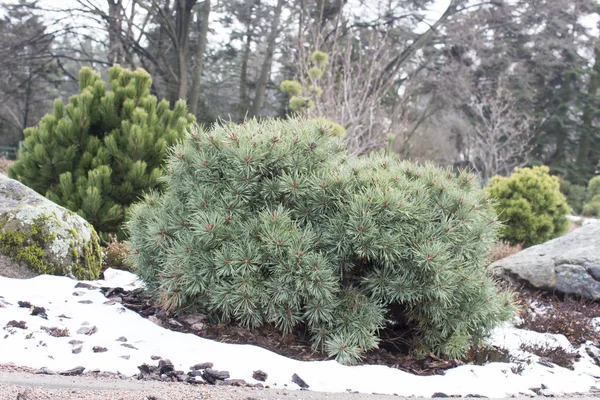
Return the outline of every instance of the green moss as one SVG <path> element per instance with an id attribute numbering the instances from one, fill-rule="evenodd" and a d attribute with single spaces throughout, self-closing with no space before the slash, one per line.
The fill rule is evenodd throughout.
<path id="1" fill-rule="evenodd" d="M 68 271 L 60 265 L 45 261 L 43 246 L 57 238 L 56 233 L 44 233 L 44 222 L 51 219 L 44 214 L 41 218 L 36 219 L 29 229 L 29 233 L 5 229 L 8 218 L 3 219 L 0 223 L 0 250 L 6 255 L 19 262 L 23 262 L 32 270 L 42 274 L 65 275 Z M 70 243 L 71 253 L 74 264 L 71 268 L 71 273 L 78 279 L 98 279 L 101 269 L 101 251 L 98 237 L 93 231 L 89 242 L 83 246 L 84 252 L 84 265 L 79 264 L 80 259 L 77 247 L 81 244 L 77 239 L 77 232 L 74 228 L 69 231 L 75 238 Z"/>
<path id="2" fill-rule="evenodd" d="M 71 254 L 74 264 L 71 270 L 72 274 L 78 279 L 89 280 L 93 280 L 98 279 L 101 271 L 102 265 L 101 266 L 102 254 L 100 248 L 98 236 L 93 231 L 89 242 L 82 246 L 81 242 L 72 240 L 70 243 Z M 80 258 L 80 254 L 77 248 L 83 246 L 83 253 L 84 265 L 79 264 Z"/>
<path id="3" fill-rule="evenodd" d="M 55 233 L 44 233 L 44 226 L 45 222 L 51 218 L 47 215 L 42 213 L 42 216 L 36 219 L 33 224 L 29 227 L 29 231 L 33 240 L 44 245 L 57 238 Z"/>
<path id="4" fill-rule="evenodd" d="M 79 254 L 76 248 L 75 243 L 74 241 L 70 241 L 70 249 L 73 261 L 76 262 L 77 262 L 79 258 Z"/>
<path id="5" fill-rule="evenodd" d="M 99 243 L 99 239 L 98 235 L 93 231 L 88 243 L 83 246 L 84 258 L 85 265 L 89 266 L 88 267 L 88 272 L 89 276 L 88 279 L 93 280 L 98 279 L 101 271 L 102 265 L 102 251 Z"/>
<path id="6" fill-rule="evenodd" d="M 25 234 L 21 232 L 8 231 L 0 233 L 0 248 L 3 253 L 7 254 L 12 248 L 17 247 L 22 247 L 25 242 Z"/>
<path id="7" fill-rule="evenodd" d="M 43 274 L 59 274 L 63 269 L 54 264 L 50 263 L 44 261 L 44 252 L 42 248 L 36 244 L 32 244 L 34 245 L 27 246 L 19 251 L 14 258 L 20 262 L 24 262 L 32 269 Z"/>
<path id="8" fill-rule="evenodd" d="M 0 231 L 0 249 L 3 253 L 17 261 L 26 263 L 29 268 L 42 274 L 59 274 L 64 270 L 57 265 L 48 262 L 44 260 L 44 250 L 37 242 L 30 243 L 25 233 L 11 230 Z"/>

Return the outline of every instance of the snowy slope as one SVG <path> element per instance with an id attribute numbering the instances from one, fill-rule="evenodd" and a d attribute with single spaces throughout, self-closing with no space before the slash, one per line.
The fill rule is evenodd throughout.
<path id="1" fill-rule="evenodd" d="M 192 335 L 169 331 L 117 304 L 104 304 L 107 300 L 97 289 L 75 288 L 76 281 L 64 277 L 40 276 L 28 280 L 0 278 L 0 363 L 13 363 L 34 368 L 46 367 L 51 370 L 62 371 L 79 366 L 130 375 L 138 373 L 138 366 L 144 363 L 157 365 L 150 357 L 154 355 L 170 359 L 178 370 L 188 371 L 192 365 L 205 362 L 214 362 L 214 369 L 229 371 L 231 378 L 243 379 L 249 383 L 258 383 L 252 377 L 253 371 L 261 370 L 269 374 L 265 384 L 274 387 L 300 388 L 292 381 L 292 375 L 297 374 L 315 391 L 343 392 L 348 390 L 369 393 L 427 396 L 440 392 L 450 395 L 476 394 L 491 397 L 502 397 L 520 393 L 533 394 L 531 388 L 544 388 L 544 394 L 556 393 L 585 392 L 595 386 L 600 387 L 600 367 L 595 364 L 583 346 L 578 350 L 582 356 L 573 371 L 557 366 L 545 366 L 537 363 L 537 356 L 519 350 L 521 343 L 546 343 L 551 346 L 571 347 L 563 335 L 542 334 L 517 329 L 509 325 L 496 330 L 492 338 L 494 344 L 506 348 L 517 358 L 531 361 L 520 375 L 512 373 L 510 363 L 491 363 L 484 366 L 464 365 L 448 371 L 444 376 L 417 376 L 385 366 L 343 366 L 334 361 L 305 362 L 289 359 L 253 345 L 224 344 Z M 139 286 L 135 276 L 126 272 L 108 269 L 105 273 L 106 280 L 86 282 L 94 286 L 122 287 L 128 291 Z M 18 301 L 27 301 L 33 305 L 46 308 L 47 320 L 40 315 L 32 316 L 29 308 L 19 307 Z M 53 337 L 41 327 L 68 329 L 69 337 Z M 26 329 L 6 326 L 10 321 L 25 321 Z M 105 352 L 93 352 L 95 346 L 106 348 Z"/>

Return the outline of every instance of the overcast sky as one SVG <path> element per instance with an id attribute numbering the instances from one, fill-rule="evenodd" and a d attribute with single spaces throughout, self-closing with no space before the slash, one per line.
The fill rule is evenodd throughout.
<path id="1" fill-rule="evenodd" d="M 444 12 L 450 4 L 450 0 L 435 0 L 426 16 L 427 23 L 420 23 L 416 30 L 418 32 L 423 32 L 428 29 L 429 24 L 433 24 Z M 580 23 L 587 28 L 592 36 L 598 37 L 599 33 L 598 24 L 600 20 L 600 15 L 596 13 L 580 16 Z M 78 5 L 76 0 L 39 0 L 39 4 L 47 8 L 54 9 L 64 9 L 74 7 Z M 211 40 L 218 42 L 223 40 L 227 40 L 228 30 L 218 26 L 213 23 L 211 35 Z M 358 1 L 353 6 L 354 0 L 349 0 L 349 11 L 360 12 L 357 8 L 361 8 Z M 106 0 L 89 0 L 91 3 L 106 6 Z M 211 13 L 211 22 L 215 21 L 221 16 L 215 13 Z M 0 0 L 0 3 L 15 3 L 19 0 Z M 126 10 L 128 4 L 135 0 L 125 0 Z M 68 23 L 77 25 L 76 21 L 72 20 Z M 372 0 L 375 5 L 380 0 Z M 368 12 L 369 7 L 365 7 L 365 12 Z M 266 0 L 274 3 L 277 0 Z M 586 53 L 585 57 L 589 57 Z M 89 21 L 84 22 L 89 24 Z"/>
<path id="2" fill-rule="evenodd" d="M 451 0 L 435 0 L 435 1 L 426 17 L 427 17 L 427 22 L 432 23 L 440 17 L 447 8 Z M 46 8 L 63 9 L 77 7 L 78 3 L 74 0 L 40 0 L 39 4 Z M 106 1 L 102 0 L 90 0 L 91 3 L 100 5 L 106 7 Z M 15 3 L 19 0 L 0 0 L 0 3 Z M 419 30 L 426 30 L 428 24 L 422 24 Z M 133 0 L 125 0 L 126 7 L 127 9 L 127 4 Z M 275 0 L 269 0 L 274 3 L 275 3 Z"/>

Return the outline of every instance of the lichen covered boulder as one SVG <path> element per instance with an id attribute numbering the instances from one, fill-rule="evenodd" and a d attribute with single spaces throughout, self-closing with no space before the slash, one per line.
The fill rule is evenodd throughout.
<path id="1" fill-rule="evenodd" d="M 589 223 L 563 236 L 539 245 L 533 246 L 515 254 L 495 262 L 488 267 L 491 272 L 508 280 L 524 281 L 533 287 L 552 293 L 557 292 L 597 301 L 600 300 L 600 223 Z"/>
<path id="2" fill-rule="evenodd" d="M 98 236 L 92 226 L 80 216 L 50 201 L 17 181 L 0 174 L 0 254 L 4 260 L 10 259 L 12 263 L 6 262 L 0 263 L 0 275 L 5 276 L 27 278 L 34 274 L 73 275 L 78 279 L 97 279 L 100 273 L 102 256 Z"/>

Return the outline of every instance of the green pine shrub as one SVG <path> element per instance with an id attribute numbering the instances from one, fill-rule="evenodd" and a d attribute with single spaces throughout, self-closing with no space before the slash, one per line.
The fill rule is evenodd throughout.
<path id="1" fill-rule="evenodd" d="M 98 232 L 107 233 L 120 232 L 120 227 L 130 205 L 139 200 L 143 192 L 159 188 L 158 179 L 161 175 L 168 146 L 183 138 L 184 132 L 194 121 L 194 117 L 188 113 L 185 101 L 179 101 L 171 111 L 166 100 L 158 102 L 156 97 L 150 94 L 151 76 L 143 70 L 130 71 L 117 66 L 109 69 L 109 91 L 98 73 L 89 68 L 81 68 L 79 75 L 80 93 L 71 97 L 66 105 L 59 99 L 55 100 L 53 112 L 43 117 L 37 126 L 25 130 L 25 140 L 19 154 L 19 160 L 9 168 L 9 176 L 15 178 L 55 202 L 78 213 L 93 225 Z"/>
<path id="2" fill-rule="evenodd" d="M 549 175 L 549 168 L 545 166 L 535 166 L 531 168 L 516 168 L 510 177 L 494 176 L 487 190 L 490 196 L 497 200 L 496 207 L 499 217 L 506 223 L 501 231 L 502 238 L 512 244 L 522 244 L 527 247 L 544 242 L 568 232 L 569 224 L 566 216 L 570 210 L 564 195 L 560 191 L 559 178 Z"/>
<path id="3" fill-rule="evenodd" d="M 600 195 L 600 176 L 597 176 L 593 178 L 588 182 L 588 196 L 591 198 Z"/>
<path id="4" fill-rule="evenodd" d="M 588 217 L 600 217 L 600 176 L 596 176 L 589 181 L 587 191 L 587 200 L 583 208 L 582 215 Z"/>
<path id="5" fill-rule="evenodd" d="M 565 197 L 568 204 L 571 208 L 574 214 L 579 215 L 581 214 L 586 198 L 586 190 L 585 186 L 573 183 L 561 177 L 559 178 L 560 186 L 560 190 Z"/>
<path id="6" fill-rule="evenodd" d="M 487 256 L 497 237 L 496 213 L 474 177 L 466 172 L 456 177 L 452 172 L 429 165 L 421 166 L 378 154 L 350 159 L 332 128 L 315 121 L 287 120 L 220 125 L 209 131 L 194 131 L 171 150 L 164 194 L 152 194 L 132 209 L 127 225 L 133 268 L 164 307 L 171 310 L 198 309 L 214 318 L 254 327 L 269 323 L 284 332 L 306 328 L 316 349 L 323 349 L 343 363 L 357 361 L 364 351 L 377 347 L 379 329 L 386 324 L 407 324 L 416 351 L 459 357 L 473 344 L 482 340 L 496 324 L 511 317 L 510 294 L 500 292 L 485 269 Z"/>
<path id="7" fill-rule="evenodd" d="M 586 203 L 583 208 L 582 215 L 586 217 L 600 217 L 600 197 L 595 201 Z"/>

